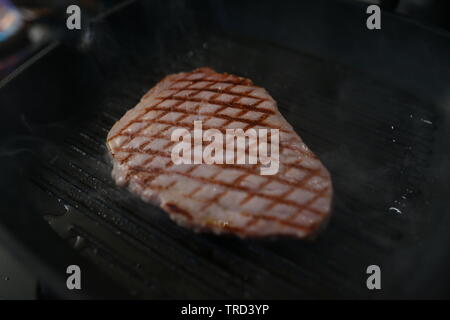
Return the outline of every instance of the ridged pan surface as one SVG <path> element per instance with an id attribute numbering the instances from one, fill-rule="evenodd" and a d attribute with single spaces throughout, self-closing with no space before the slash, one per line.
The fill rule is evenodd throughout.
<path id="1" fill-rule="evenodd" d="M 428 199 L 425 175 L 430 160 L 435 129 L 435 115 L 432 108 L 411 95 L 376 81 L 349 66 L 343 66 L 324 59 L 263 42 L 215 35 L 156 58 L 139 60 L 126 72 L 104 84 L 99 94 L 85 110 L 90 110 L 62 143 L 47 148 L 34 168 L 29 191 L 37 200 L 36 204 L 56 232 L 136 297 L 145 298 L 300 298 L 371 297 L 373 293 L 366 288 L 366 267 L 375 264 L 383 267 L 395 265 L 397 253 L 414 245 L 430 232 L 430 225 L 434 218 L 424 214 Z M 143 94 L 166 74 L 195 69 L 202 66 L 209 66 L 220 72 L 228 72 L 248 77 L 271 93 L 283 115 L 331 172 L 335 194 L 330 224 L 312 241 L 300 241 L 295 239 L 245 240 L 236 237 L 194 233 L 176 225 L 158 208 L 145 203 L 116 186 L 111 176 L 112 165 L 107 155 L 105 144 L 107 133 L 126 111 L 134 106 Z M 407 262 L 398 265 L 383 281 L 383 292 L 377 296 L 400 294 L 398 288 L 408 281 L 414 265 Z"/>

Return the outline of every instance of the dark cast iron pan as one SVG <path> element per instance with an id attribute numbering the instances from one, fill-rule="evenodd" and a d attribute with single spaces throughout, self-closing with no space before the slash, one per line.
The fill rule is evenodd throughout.
<path id="1" fill-rule="evenodd" d="M 450 38 L 447 33 L 383 12 L 381 30 L 370 31 L 365 28 L 365 6 L 339 1 L 135 1 L 87 23 L 82 31 L 53 43 L 20 72 L 1 82 L 0 105 L 2 115 L 0 133 L 0 238 L 57 298 L 413 298 L 449 297 L 450 225 L 448 189 L 449 169 Z M 233 237 L 194 233 L 171 222 L 160 209 L 144 204 L 126 191 L 115 187 L 110 175 L 111 165 L 106 155 L 105 138 L 110 127 L 151 87 L 164 75 L 202 66 L 248 77 L 267 89 L 278 102 L 281 112 L 331 171 L 335 190 L 333 215 L 327 228 L 313 241 L 290 239 L 244 240 Z M 77 263 L 82 269 L 82 291 L 66 290 L 66 266 Z M 379 265 L 382 272 L 382 290 L 369 291 L 366 286 L 367 266 Z"/>

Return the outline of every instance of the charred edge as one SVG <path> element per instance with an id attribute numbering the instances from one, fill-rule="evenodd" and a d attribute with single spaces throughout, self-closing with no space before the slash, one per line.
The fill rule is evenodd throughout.
<path id="1" fill-rule="evenodd" d="M 171 203 L 166 205 L 168 206 L 167 207 L 173 211 L 173 212 L 181 214 L 192 219 L 192 217 L 189 213 L 175 205 Z M 167 99 L 171 99 L 178 100 L 180 101 L 176 104 L 177 106 L 186 101 L 193 101 L 193 99 L 191 98 L 185 98 L 173 99 L 176 98 L 172 96 L 170 97 L 162 98 L 162 99 L 156 106 L 158 105 Z M 230 106 L 237 105 L 235 101 L 240 97 L 235 97 L 231 103 L 220 103 L 223 109 Z M 309 202 L 303 206 L 299 207 L 298 205 L 294 205 L 294 206 L 299 208 L 299 214 L 308 206 L 309 206 L 310 202 Z M 300 186 L 301 188 L 301 185 L 305 185 L 307 180 L 313 176 L 312 173 L 311 175 L 302 181 L 301 180 Z M 138 121 L 131 121 L 128 125 L 124 127 L 118 135 L 122 134 L 124 130 L 134 122 L 140 122 Z M 254 108 L 258 103 L 256 103 L 256 104 L 252 106 L 248 105 L 243 105 L 241 106 L 248 110 L 253 107 Z M 167 111 L 162 113 L 158 118 L 161 118 L 163 115 L 168 113 L 174 107 L 167 109 Z M 315 200 L 321 196 L 324 192 L 324 190 L 318 193 L 320 194 L 316 194 L 316 197 L 312 198 Z M 252 198 L 252 197 L 256 195 L 251 192 L 249 192 L 250 194 L 247 200 Z M 279 199 L 273 199 L 276 203 L 283 202 L 287 200 L 282 201 L 278 198 Z M 324 214 L 321 212 L 315 212 L 317 210 L 310 210 L 312 211 L 320 215 Z M 264 113 L 263 109 L 258 109 L 258 111 Z M 199 100 L 194 102 L 205 102 L 207 101 L 203 101 Z M 180 79 L 180 81 L 184 80 L 185 81 L 190 81 L 186 79 Z M 217 93 L 217 94 L 213 96 L 216 97 L 221 93 Z M 257 217 L 258 219 L 263 218 L 261 217 Z M 287 223 L 292 224 L 292 221 Z M 213 100 L 215 99 L 209 99 L 209 101 Z M 270 113 L 274 111 L 270 110 Z M 187 176 L 191 178 L 193 178 L 188 175 Z M 168 124 L 171 125 L 176 125 L 174 124 Z M 294 219 L 290 219 L 288 220 L 292 220 Z M 216 180 L 215 183 L 217 183 Z M 238 83 L 233 83 L 236 84 Z M 260 103 L 261 101 L 258 102 Z M 155 122 L 157 121 L 152 121 Z M 143 129 L 139 130 L 140 131 Z M 248 191 L 250 190 L 245 190 Z M 298 227 L 300 226 L 295 226 Z"/>
<path id="2" fill-rule="evenodd" d="M 165 172 L 165 174 L 177 174 L 204 183 L 210 183 L 237 190 L 248 192 L 249 194 L 248 198 L 243 199 L 247 202 L 254 196 L 258 196 L 276 201 L 276 205 L 281 202 L 295 207 L 301 210 L 305 209 L 310 204 L 310 200 L 305 205 L 301 205 L 293 201 L 280 197 L 273 196 L 261 193 L 255 193 L 249 188 L 239 185 L 239 182 L 245 178 L 250 174 L 256 174 L 251 168 L 241 167 L 234 165 L 233 167 L 240 170 L 244 173 L 236 179 L 238 180 L 231 183 L 227 183 L 219 181 L 192 176 L 187 172 Z M 293 187 L 303 189 L 314 193 L 319 196 L 311 198 L 315 201 L 327 191 L 327 187 L 319 191 L 307 187 L 307 183 L 313 176 L 320 176 L 319 173 L 321 169 L 316 169 L 311 171 L 299 182 L 291 182 L 286 180 L 273 177 L 268 178 L 269 181 L 278 181 L 289 185 Z M 144 153 L 152 155 L 156 155 L 164 157 L 168 157 L 166 153 L 159 151 L 145 150 Z M 133 167 L 133 170 L 144 172 L 147 172 L 151 169 L 144 167 Z M 322 216 L 322 213 L 310 207 L 309 210 Z M 135 150 L 121 149 L 120 151 L 132 153 L 137 151 Z"/>
<path id="3" fill-rule="evenodd" d="M 230 122 L 240 122 L 248 124 L 249 126 L 243 129 L 245 131 L 247 128 L 258 125 L 264 126 L 271 129 L 277 129 L 283 132 L 289 132 L 281 127 L 275 127 L 265 123 L 263 121 L 267 119 L 270 116 L 267 114 L 262 115 L 259 119 L 254 120 L 242 118 L 243 115 L 249 111 L 247 110 L 243 110 L 235 116 L 231 116 L 224 114 L 220 114 L 209 112 L 201 112 L 191 111 L 180 109 L 174 109 L 169 111 L 180 113 L 184 113 L 186 116 L 193 115 L 209 116 L 208 120 L 211 118 L 216 118 L 226 120 Z M 145 110 L 146 112 L 153 111 L 159 111 L 166 112 L 168 108 L 154 107 L 146 107 Z M 175 121 L 179 122 L 184 119 L 178 119 Z M 152 122 L 151 118 L 148 122 Z"/>
<path id="4" fill-rule="evenodd" d="M 188 219 L 192 219 L 192 215 L 187 211 L 186 210 L 181 208 L 177 205 L 173 203 L 167 203 L 164 205 L 164 209 L 165 208 L 171 212 L 182 215 L 188 218 Z"/>
<path id="5" fill-rule="evenodd" d="M 202 79 L 190 80 L 186 79 L 186 77 L 199 72 L 203 72 L 207 73 L 207 77 L 203 79 L 206 79 L 214 75 L 218 74 L 214 70 L 204 67 L 195 70 L 186 74 L 183 78 L 179 79 L 173 79 L 174 82 L 187 81 L 195 82 L 206 81 Z M 237 81 L 221 81 L 220 82 L 233 84 L 234 86 L 239 85 L 254 85 L 250 79 L 234 76 L 233 80 Z M 263 113 L 273 114 L 275 113 L 273 110 L 259 109 L 255 107 L 264 100 L 260 99 L 256 104 L 252 106 L 235 104 L 235 108 L 248 109 L 253 108 Z M 134 121 L 131 121 L 120 130 L 120 132 L 115 135 L 107 140 L 109 141 L 118 136 L 131 125 Z M 221 78 L 224 79 L 230 76 L 226 73 L 222 74 L 219 74 Z M 144 95 L 144 99 L 154 91 L 151 89 Z M 168 97 L 162 99 L 157 105 L 168 99 Z M 218 83 L 219 81 L 211 79 L 213 86 L 214 82 Z M 178 105 L 184 102 L 182 98 L 178 104 Z M 165 78 L 158 82 L 165 81 L 163 80 L 170 76 L 166 76 Z M 221 95 L 218 92 L 215 96 Z M 226 106 L 224 104 L 220 103 L 222 106 Z M 231 88 L 227 88 L 226 92 L 227 91 Z M 257 85 L 255 88 L 259 88 Z M 178 90 L 179 93 L 182 90 Z M 204 102 L 200 100 L 199 102 Z"/>
<path id="6" fill-rule="evenodd" d="M 178 79 L 172 80 L 175 82 L 183 82 L 188 81 L 194 83 L 205 81 L 219 82 L 224 83 L 238 85 L 249 86 L 253 86 L 259 89 L 259 86 L 254 85 L 253 81 L 247 78 L 237 76 L 226 73 L 220 73 L 216 72 L 211 69 L 206 71 L 204 68 L 200 68 L 188 73 L 186 73 L 186 77 Z M 197 73 L 205 73 L 205 77 L 197 79 L 187 79 L 187 77 Z M 225 80 L 231 75 L 234 79 Z M 217 80 L 216 76 L 220 76 L 220 80 Z"/>
<path id="7" fill-rule="evenodd" d="M 210 82 L 208 85 L 203 88 L 192 88 L 192 86 L 196 84 L 195 83 L 191 83 L 187 86 L 181 88 L 177 87 L 171 87 L 168 89 L 177 90 L 184 90 L 195 91 L 197 95 L 200 92 L 209 92 L 214 93 L 227 94 L 239 97 L 240 98 L 247 98 L 265 101 L 269 101 L 269 99 L 251 95 L 252 92 L 258 89 L 257 87 L 251 89 L 244 92 L 239 92 L 231 91 L 230 89 L 236 87 L 229 83 L 225 83 L 231 85 L 231 87 L 229 87 L 222 89 L 210 88 L 216 84 L 220 83 L 222 82 L 206 81 L 204 82 Z"/>
<path id="8" fill-rule="evenodd" d="M 166 97 L 155 97 L 155 99 L 160 99 L 162 102 L 166 100 L 175 100 L 185 102 L 208 103 L 214 104 L 222 106 L 235 108 L 238 109 L 244 109 L 249 111 L 253 111 L 262 113 L 266 113 L 271 115 L 276 114 L 274 110 L 258 107 L 257 106 L 264 101 L 260 99 L 258 102 L 252 105 L 235 102 L 227 102 L 216 100 L 212 97 L 208 99 L 204 99 L 192 97 L 187 98 L 179 96 L 175 96 L 178 92 L 174 94 Z"/>
<path id="9" fill-rule="evenodd" d="M 281 219 L 274 216 L 261 215 L 257 215 L 249 213 L 242 212 L 241 215 L 249 217 L 254 219 L 257 221 L 251 220 L 250 223 L 245 227 L 248 227 L 252 225 L 259 220 L 263 220 L 275 222 L 289 227 L 292 228 L 304 231 L 308 233 L 315 229 L 319 223 L 317 222 L 313 223 L 310 225 L 302 225 L 286 220 Z"/>

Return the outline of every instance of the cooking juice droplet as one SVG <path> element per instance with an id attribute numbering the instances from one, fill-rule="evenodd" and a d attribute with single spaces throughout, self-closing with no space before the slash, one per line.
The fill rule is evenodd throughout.
<path id="1" fill-rule="evenodd" d="M 390 206 L 389 211 L 397 214 L 402 214 L 402 211 L 395 207 L 391 207 Z"/>
<path id="2" fill-rule="evenodd" d="M 79 236 L 77 236 L 74 244 L 74 248 L 76 249 L 80 249 L 84 247 L 85 243 L 85 241 L 83 237 Z"/>
<path id="3" fill-rule="evenodd" d="M 420 121 L 422 121 L 422 122 L 430 125 L 434 124 L 429 120 L 421 118 Z"/>

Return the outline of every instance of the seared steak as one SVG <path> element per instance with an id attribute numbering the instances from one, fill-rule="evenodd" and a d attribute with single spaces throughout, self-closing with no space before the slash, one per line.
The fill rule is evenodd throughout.
<path id="1" fill-rule="evenodd" d="M 212 231 L 216 233 L 233 233 L 243 237 L 252 236 L 290 235 L 300 237 L 309 236 L 321 226 L 329 215 L 332 192 L 331 178 L 327 170 L 278 111 L 277 104 L 264 88 L 254 85 L 251 80 L 233 75 L 217 73 L 208 67 L 167 76 L 148 92 L 134 108 L 130 110 L 116 123 L 108 134 L 107 143 L 114 162 L 113 177 L 119 185 L 128 185 L 129 189 L 146 201 L 162 207 L 177 223 L 199 230 Z M 227 129 L 279 129 L 279 166 L 277 174 L 261 175 L 262 163 L 252 164 L 174 164 L 171 158 L 172 149 L 177 142 L 170 140 L 174 129 L 184 128 L 192 134 L 195 121 L 202 121 L 203 130 L 214 128 L 223 132 Z"/>

